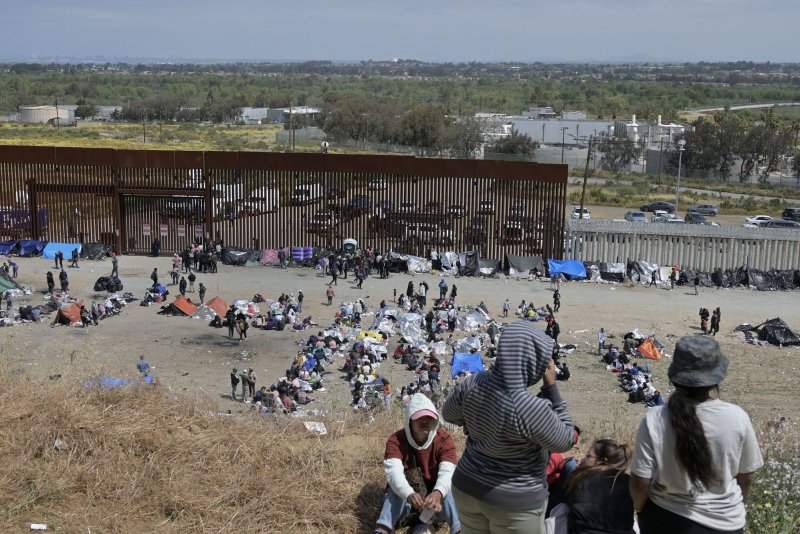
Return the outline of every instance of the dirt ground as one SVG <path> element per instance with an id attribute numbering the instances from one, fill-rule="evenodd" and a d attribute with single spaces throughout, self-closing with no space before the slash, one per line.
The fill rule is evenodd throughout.
<path id="1" fill-rule="evenodd" d="M 596 335 L 600 327 L 617 337 L 634 328 L 657 337 L 671 354 L 677 336 L 699 334 L 699 307 L 722 308 L 722 331 L 717 337 L 733 363 L 722 389 L 723 398 L 743 405 L 759 426 L 785 415 L 791 422 L 800 406 L 795 389 L 800 377 L 800 349 L 747 346 L 729 332 L 741 322 L 757 324 L 768 318 L 781 317 L 795 329 L 800 329 L 797 292 L 757 292 L 744 289 L 702 289 L 699 297 L 689 288 L 664 289 L 573 282 L 562 284 L 562 308 L 557 315 L 562 331 L 560 342 L 577 344 L 578 349 L 567 357 L 573 379 L 560 385 L 575 421 L 596 436 L 632 432 L 646 409 L 641 405 L 630 405 L 616 384 L 615 376 L 606 371 L 596 355 Z M 223 410 L 243 411 L 248 407 L 230 400 L 229 373 L 232 366 L 255 368 L 260 384 L 268 385 L 284 373 L 297 348 L 295 344 L 316 330 L 276 332 L 250 329 L 247 342 L 228 341 L 227 330 L 210 328 L 204 321 L 158 315 L 159 306 L 143 307 L 133 303 L 118 317 L 110 318 L 91 328 L 49 327 L 49 321 L 0 329 L 3 363 L 37 388 L 46 389 L 53 375 L 62 375 L 61 380 L 85 380 L 102 372 L 117 377 L 136 377 L 135 365 L 141 354 L 149 361 L 159 382 L 182 396 L 196 397 Z M 336 308 L 324 305 L 328 278 L 311 269 L 220 266 L 219 274 L 197 276 L 208 287 L 207 300 L 218 294 L 223 300 L 250 299 L 256 292 L 275 300 L 281 292 L 305 291 L 304 316 L 310 315 L 322 326 L 330 324 Z M 522 298 L 540 305 L 553 302 L 547 283 L 500 279 L 448 278 L 448 283 L 458 285 L 458 301 L 463 305 L 485 302 L 492 314 L 499 318 L 502 300 L 509 298 L 515 307 Z M 348 280 L 339 280 L 334 303 L 362 296 L 373 310 L 383 298 L 391 302 L 394 288 L 401 293 L 409 282 L 425 280 L 436 293 L 437 275 L 394 275 L 388 280 L 369 278 L 360 291 Z M 167 274 L 170 258 L 120 257 L 120 274 L 126 290 L 140 298 L 150 284 L 149 275 L 154 266 Z M 49 259 L 19 258 L 21 283 L 33 287 L 34 294 L 17 300 L 14 306 L 40 303 L 46 287 L 45 273 L 53 267 Z M 97 277 L 111 273 L 109 260 L 82 262 L 80 269 L 67 269 L 73 293 L 89 301 L 100 296 L 92 290 Z M 327 392 L 316 392 L 313 408 L 344 410 L 349 396 L 340 372 L 326 378 Z M 412 374 L 387 361 L 379 371 L 397 385 L 410 382 Z M 669 357 L 652 364 L 656 388 L 670 392 L 666 375 Z M 389 347 L 393 352 L 396 335 Z"/>

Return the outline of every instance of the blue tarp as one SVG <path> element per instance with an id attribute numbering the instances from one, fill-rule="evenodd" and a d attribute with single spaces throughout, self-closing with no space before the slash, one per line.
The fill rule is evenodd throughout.
<path id="1" fill-rule="evenodd" d="M 461 374 L 468 372 L 475 373 L 484 371 L 484 369 L 480 353 L 461 353 L 455 352 L 451 363 L 452 371 L 452 377 L 454 378 Z"/>
<path id="2" fill-rule="evenodd" d="M 44 248 L 42 252 L 42 257 L 46 259 L 51 259 L 55 258 L 55 254 L 60 250 L 64 255 L 64 260 L 71 260 L 72 252 L 76 248 L 80 254 L 81 245 L 78 243 L 61 243 L 49 242 Z"/>
<path id="3" fill-rule="evenodd" d="M 0 254 L 7 255 L 13 251 L 17 247 L 18 243 L 17 241 L 10 241 L 6 242 L 0 242 Z"/>
<path id="4" fill-rule="evenodd" d="M 106 375 L 102 375 L 96 380 L 83 383 L 85 388 L 100 387 L 108 389 L 113 389 L 119 387 L 131 385 L 136 385 L 141 383 L 140 381 L 136 380 L 113 378 Z M 150 385 L 153 381 L 153 376 L 149 374 L 144 377 L 144 382 Z"/>
<path id="5" fill-rule="evenodd" d="M 19 242 L 20 250 L 18 255 L 28 257 L 32 256 L 36 256 L 41 254 L 46 244 L 46 241 L 34 240 L 23 240 Z"/>
<path id="6" fill-rule="evenodd" d="M 548 267 L 550 276 L 562 274 L 568 279 L 575 279 L 586 278 L 586 271 L 582 262 L 577 260 L 560 260 L 548 259 Z"/>

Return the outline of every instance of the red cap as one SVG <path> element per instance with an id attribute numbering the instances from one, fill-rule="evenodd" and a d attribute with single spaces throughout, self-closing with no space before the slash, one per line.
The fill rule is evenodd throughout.
<path id="1" fill-rule="evenodd" d="M 438 415 L 433 410 L 423 409 L 418 411 L 411 415 L 410 420 L 415 420 L 419 419 L 423 417 L 431 417 L 438 420 Z"/>

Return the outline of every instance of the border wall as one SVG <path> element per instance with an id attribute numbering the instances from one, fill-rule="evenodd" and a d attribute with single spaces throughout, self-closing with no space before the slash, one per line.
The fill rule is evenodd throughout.
<path id="1" fill-rule="evenodd" d="M 422 256 L 427 250 L 479 250 L 481 257 L 503 259 L 506 253 L 559 258 L 562 254 L 568 166 L 518 162 L 433 159 L 405 156 L 292 153 L 164 151 L 15 146 L 0 146 L 0 240 L 36 239 L 67 242 L 102 242 L 123 253 L 147 253 L 154 238 L 159 237 L 163 253 L 175 252 L 196 240 L 222 240 L 225 246 L 262 249 L 283 246 L 341 246 L 342 239 L 355 238 L 361 245 Z M 307 199 L 295 194 L 306 189 Z"/>
<path id="2" fill-rule="evenodd" d="M 627 222 L 570 220 L 566 222 L 565 258 L 586 261 L 613 262 L 644 261 L 661 265 L 679 265 L 685 268 L 709 272 L 719 269 L 734 269 L 742 266 L 760 270 L 800 268 L 800 231 L 789 229 L 776 229 L 699 225 L 676 225 L 656 223 L 631 223 Z"/>

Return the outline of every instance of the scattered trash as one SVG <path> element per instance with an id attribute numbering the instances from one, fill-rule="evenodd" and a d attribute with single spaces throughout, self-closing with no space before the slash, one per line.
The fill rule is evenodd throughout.
<path id="1" fill-rule="evenodd" d="M 327 435 L 327 430 L 324 423 L 320 422 L 306 421 L 303 424 L 308 431 L 314 432 L 318 435 Z"/>

